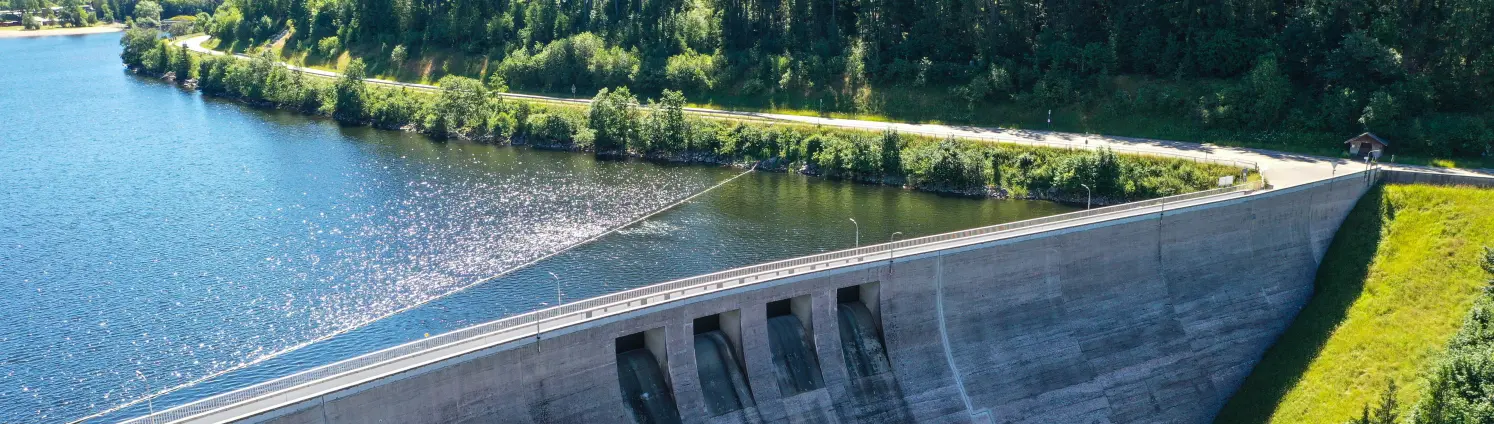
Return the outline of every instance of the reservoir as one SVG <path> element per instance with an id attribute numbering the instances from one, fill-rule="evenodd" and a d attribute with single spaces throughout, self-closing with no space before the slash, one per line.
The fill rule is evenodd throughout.
<path id="1" fill-rule="evenodd" d="M 785 174 L 751 173 L 614 233 L 608 231 L 739 175 L 740 169 L 597 160 L 589 155 L 435 140 L 408 133 L 376 130 L 214 99 L 125 72 L 119 61 L 118 34 L 0 40 L 0 259 L 0 422 L 62 422 L 97 416 L 110 422 L 424 337 L 572 300 L 748 264 L 851 247 L 884 242 L 895 232 L 911 237 L 1061 213 L 1074 208 L 1049 202 L 974 200 Z M 170 392 L 144 403 L 135 401 L 164 390 Z"/>

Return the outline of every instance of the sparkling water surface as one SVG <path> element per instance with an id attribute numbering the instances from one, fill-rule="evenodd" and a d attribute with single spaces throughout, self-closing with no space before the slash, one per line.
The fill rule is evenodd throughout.
<path id="1" fill-rule="evenodd" d="M 0 223 L 0 397 L 0 422 L 59 422 L 97 415 L 99 421 L 118 420 L 432 335 L 555 304 L 557 283 L 566 301 L 753 263 L 849 247 L 855 243 L 855 216 L 863 245 L 883 241 L 894 231 L 916 236 L 1071 211 L 1071 207 L 1045 202 L 971 200 L 782 174 L 752 173 L 657 216 L 519 270 L 518 266 L 574 245 L 739 174 L 737 169 L 596 160 L 587 155 L 432 140 L 418 135 L 364 128 L 208 98 L 125 72 L 118 63 L 118 34 L 0 40 Z M 133 401 L 170 389 L 149 403 Z"/>

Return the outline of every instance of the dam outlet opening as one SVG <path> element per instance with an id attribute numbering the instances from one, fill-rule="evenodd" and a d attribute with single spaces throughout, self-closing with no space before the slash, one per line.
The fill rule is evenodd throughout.
<path id="1" fill-rule="evenodd" d="M 660 328 L 616 338 L 616 358 L 621 395 L 638 424 L 671 424 L 682 423 L 669 380 L 664 328 Z"/>
<path id="2" fill-rule="evenodd" d="M 696 365 L 702 393 L 708 411 L 713 417 L 755 406 L 747 375 L 741 347 L 741 311 L 728 311 L 695 319 L 693 323 L 693 342 Z"/>
<path id="3" fill-rule="evenodd" d="M 838 289 L 836 295 L 838 327 L 842 351 L 848 374 L 851 378 L 856 379 L 883 374 L 891 370 L 887 357 L 881 327 L 881 322 L 877 307 L 880 288 L 880 283 L 873 282 L 865 284 Z"/>
<path id="4" fill-rule="evenodd" d="M 799 296 L 792 298 L 768 303 L 766 310 L 770 350 L 779 388 L 784 397 L 793 396 L 825 387 L 812 336 L 813 332 L 810 296 Z"/>

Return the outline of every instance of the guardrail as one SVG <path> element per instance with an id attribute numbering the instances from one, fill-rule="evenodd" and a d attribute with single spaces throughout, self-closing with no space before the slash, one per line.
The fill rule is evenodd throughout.
<path id="1" fill-rule="evenodd" d="M 518 339 L 541 336 L 547 331 L 664 302 L 790 276 L 917 254 L 914 249 L 954 241 L 967 241 L 940 248 L 951 248 L 988 241 L 985 236 L 1061 222 L 1160 206 L 1165 210 L 1166 205 L 1259 188 L 1257 184 L 1250 183 L 1180 195 L 910 239 L 766 263 L 666 282 L 573 302 L 485 323 L 348 359 L 129 420 L 127 423 L 168 423 L 192 418 L 252 400 L 268 400 L 281 395 L 280 405 L 287 405 L 305 398 L 292 398 L 288 391 L 320 381 L 479 338 L 488 339 L 477 346 L 445 356 L 452 357 Z"/>

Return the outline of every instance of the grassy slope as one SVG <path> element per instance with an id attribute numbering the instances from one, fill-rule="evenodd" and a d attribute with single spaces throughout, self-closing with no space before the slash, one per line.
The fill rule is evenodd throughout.
<path id="1" fill-rule="evenodd" d="M 1387 379 L 1396 380 L 1401 405 L 1414 405 L 1426 383 L 1418 376 L 1442 351 L 1463 320 L 1484 284 L 1478 264 L 1481 247 L 1494 244 L 1494 189 L 1391 185 L 1373 190 L 1360 201 L 1337 234 L 1317 274 L 1315 295 L 1218 416 L 1216 423 L 1341 423 L 1358 414 L 1363 406 L 1384 392 Z"/>

